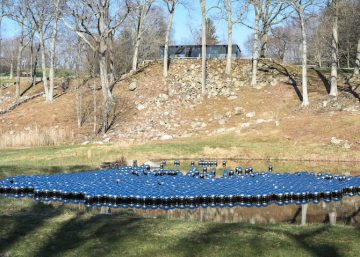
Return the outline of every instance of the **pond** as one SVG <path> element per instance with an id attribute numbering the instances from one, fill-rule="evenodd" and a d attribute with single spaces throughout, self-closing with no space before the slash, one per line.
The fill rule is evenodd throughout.
<path id="1" fill-rule="evenodd" d="M 209 221 L 214 222 L 246 222 L 254 224 L 257 223 L 293 223 L 297 224 L 300 222 L 302 205 L 295 204 L 280 206 L 272 204 L 268 206 L 259 208 L 257 207 L 247 207 L 237 206 L 230 208 L 222 208 L 218 207 L 210 208 L 182 209 L 161 210 L 161 209 L 130 209 L 128 210 L 140 216 L 149 217 L 153 217 L 164 216 L 173 219 L 198 220 L 205 222 Z M 309 171 L 356 176 L 360 175 L 358 167 L 360 163 L 340 162 L 322 162 L 300 161 L 271 161 L 273 162 L 258 160 L 240 160 L 227 161 L 227 169 L 233 169 L 237 166 L 248 167 L 252 166 L 256 170 L 267 170 L 268 166 L 272 164 L 274 172 L 280 172 L 301 171 L 305 170 Z M 308 203 L 307 219 L 309 223 L 321 223 L 329 221 L 329 213 L 336 210 L 338 223 L 349 224 L 359 224 L 360 220 L 360 197 L 344 197 L 341 201 L 328 203 L 322 202 L 316 204 Z M 190 160 L 179 160 L 181 164 L 179 168 L 185 171 L 190 167 Z M 219 160 L 217 171 L 218 176 L 222 174 L 222 162 Z M 171 168 L 174 164 L 168 160 L 165 168 Z M 122 210 L 115 208 L 111 208 L 111 212 L 115 213 Z M 91 211 L 96 211 L 102 208 L 95 208 Z M 55 203 L 55 205 L 61 205 L 61 203 Z M 77 208 L 78 205 L 72 205 Z"/>

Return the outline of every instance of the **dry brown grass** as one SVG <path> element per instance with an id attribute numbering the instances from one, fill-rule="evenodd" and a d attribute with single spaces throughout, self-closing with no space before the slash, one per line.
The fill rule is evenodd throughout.
<path id="1" fill-rule="evenodd" d="M 0 133 L 0 148 L 23 147 L 48 146 L 53 146 L 60 145 L 66 142 L 72 141 L 75 137 L 74 132 L 68 129 L 64 128 L 55 128 L 57 127 L 43 128 L 36 127 L 28 130 L 18 131 L 9 131 Z"/>

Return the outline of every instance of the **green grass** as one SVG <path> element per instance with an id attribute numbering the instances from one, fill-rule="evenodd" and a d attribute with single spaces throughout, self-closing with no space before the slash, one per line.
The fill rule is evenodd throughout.
<path id="1" fill-rule="evenodd" d="M 91 145 L 81 146 L 77 145 L 67 146 L 46 147 L 15 149 L 0 149 L 0 178 L 16 174 L 26 174 L 53 173 L 62 171 L 69 172 L 96 169 L 102 161 L 113 161 L 123 156 L 130 160 L 135 159 L 139 160 L 139 163 L 152 159 L 160 159 L 165 158 L 172 159 L 191 158 L 196 159 L 202 157 L 206 158 L 227 159 L 231 157 L 240 158 L 275 158 L 305 159 L 309 158 L 306 154 L 311 153 L 311 158 L 316 157 L 323 159 L 347 156 L 360 159 L 359 152 L 344 149 L 330 145 L 314 145 L 310 143 L 305 145 L 300 144 L 296 145 L 290 143 L 286 140 L 280 140 L 275 137 L 260 138 L 252 137 L 240 138 L 234 134 L 225 134 L 213 137 L 198 138 L 179 141 L 162 142 L 140 145 L 127 146 L 117 145 Z M 340 172 L 346 171 L 356 174 L 360 173 L 358 166 L 350 163 L 309 163 L 279 162 L 273 161 L 274 167 L 281 168 L 279 171 L 296 170 L 305 168 L 325 171 Z M 262 161 L 241 161 L 241 166 L 252 165 L 259 169 L 264 169 L 270 163 Z"/>
<path id="2" fill-rule="evenodd" d="M 169 219 L 165 217 L 151 218 L 142 218 L 127 210 L 111 215 L 101 215 L 95 210 L 80 210 L 75 207 L 48 205 L 25 200 L 0 199 L 0 256 L 358 256 L 360 249 L 358 242 L 360 235 L 360 228 L 347 226 L 311 225 L 302 227 L 294 225 L 253 225 L 238 223 L 229 224 L 221 223 L 206 223 Z"/>
<path id="3" fill-rule="evenodd" d="M 0 83 L 4 84 L 7 83 L 14 83 L 17 81 L 14 79 L 0 79 Z"/>

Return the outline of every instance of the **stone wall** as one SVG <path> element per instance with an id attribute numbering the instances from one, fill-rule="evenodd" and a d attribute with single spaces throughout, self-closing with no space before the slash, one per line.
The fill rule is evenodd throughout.
<path id="1" fill-rule="evenodd" d="M 222 96 L 229 97 L 235 95 L 235 91 L 244 86 L 250 86 L 251 61 L 247 60 L 233 60 L 233 72 L 229 77 L 225 73 L 226 60 L 207 60 L 207 75 L 206 84 L 207 96 L 210 98 L 218 96 Z M 177 60 L 173 60 L 170 64 L 170 74 L 167 80 L 169 87 L 169 96 L 180 95 L 186 100 L 193 100 L 201 98 L 201 60 L 185 60 L 179 59 Z M 279 80 L 285 81 L 289 80 L 275 69 L 267 69 L 266 67 L 270 63 L 264 61 L 259 63 L 258 82 L 257 88 L 261 88 L 264 86 L 269 85 L 276 86 Z"/>

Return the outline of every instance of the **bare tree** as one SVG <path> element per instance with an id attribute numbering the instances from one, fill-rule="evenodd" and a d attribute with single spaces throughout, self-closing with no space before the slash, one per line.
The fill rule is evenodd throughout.
<path id="1" fill-rule="evenodd" d="M 0 17 L 0 57 L 2 57 L 2 42 L 3 38 L 2 33 L 2 22 L 4 15 L 5 17 L 5 12 L 6 0 L 1 0 L 1 4 Z M 1 64 L 0 63 L 0 68 L 2 68 Z M 3 71 L 1 70 L 0 70 L 1 73 Z"/>
<path id="2" fill-rule="evenodd" d="M 202 95 L 205 95 L 206 91 L 206 58 L 207 60 L 206 51 L 206 17 L 207 13 L 206 6 L 206 0 L 200 0 L 201 9 L 202 21 L 202 65 L 202 76 L 201 81 L 202 87 L 201 89 Z"/>
<path id="3" fill-rule="evenodd" d="M 166 4 L 169 14 L 167 26 L 166 31 L 164 49 L 163 69 L 163 76 L 166 77 L 167 77 L 168 73 L 168 62 L 169 56 L 168 51 L 169 45 L 170 35 L 175 8 L 176 4 L 180 1 L 176 0 L 165 0 Z"/>
<path id="4" fill-rule="evenodd" d="M 135 6 L 136 12 L 135 10 L 136 16 L 136 28 L 135 41 L 134 52 L 132 62 L 132 71 L 136 71 L 137 70 L 138 60 L 139 48 L 143 33 L 144 33 L 144 25 L 145 19 L 150 10 L 151 7 L 154 0 L 136 0 L 136 8 Z"/>
<path id="5" fill-rule="evenodd" d="M 30 66 L 31 82 L 31 86 L 34 86 L 36 82 L 36 72 L 38 60 L 38 53 L 39 55 L 41 45 L 38 43 L 37 45 L 35 42 L 35 30 L 31 29 L 29 30 L 31 31 L 29 40 L 30 44 Z M 36 48 L 35 50 L 33 49 Z"/>
<path id="6" fill-rule="evenodd" d="M 253 49 L 252 66 L 252 73 L 251 86 L 256 86 L 257 82 L 257 70 L 259 54 L 259 49 L 258 51 L 259 45 L 259 41 L 258 43 L 259 37 L 259 24 L 261 12 L 262 0 L 253 0 L 252 3 L 254 9 L 255 15 L 254 14 L 255 19 L 254 28 Z"/>
<path id="7" fill-rule="evenodd" d="M 109 114 L 115 107 L 115 100 L 112 94 L 111 89 L 112 87 L 109 82 L 109 77 L 107 61 L 109 37 L 122 25 L 130 11 L 130 6 L 127 0 L 119 2 L 120 1 L 102 0 L 93 1 L 85 0 L 72 0 L 67 3 L 67 7 L 70 11 L 69 15 L 63 15 L 62 18 L 65 25 L 83 39 L 86 44 L 96 53 L 99 61 L 101 85 L 104 100 L 103 105 L 103 132 L 106 133 L 111 125 L 108 120 Z"/>
<path id="8" fill-rule="evenodd" d="M 271 34 L 269 35 L 268 42 L 268 49 L 269 57 L 276 59 L 282 62 L 284 62 L 286 50 L 287 50 L 287 46 L 291 40 L 290 39 L 291 35 L 289 35 L 288 31 L 286 28 L 282 27 L 271 28 Z"/>
<path id="9" fill-rule="evenodd" d="M 81 58 L 82 44 L 81 39 L 82 38 L 78 37 L 76 48 L 77 48 L 76 59 L 75 77 L 77 78 L 77 82 L 75 89 L 75 94 L 76 108 L 77 124 L 78 128 L 82 127 L 83 122 L 82 107 L 82 89 L 81 87 L 83 83 L 80 83 L 80 66 Z"/>
<path id="10" fill-rule="evenodd" d="M 271 27 L 276 25 L 280 23 L 284 20 L 288 18 L 293 13 L 290 11 L 286 11 L 290 5 L 288 3 L 278 0 L 261 0 L 260 3 L 261 7 L 260 18 L 261 27 L 260 40 L 261 41 L 260 56 L 261 58 L 265 58 L 267 55 L 267 49 L 268 35 Z"/>
<path id="11" fill-rule="evenodd" d="M 26 46 L 28 43 L 25 42 L 25 30 L 27 29 L 28 25 L 28 9 L 24 3 L 20 1 L 12 1 L 8 7 L 9 7 L 7 11 L 8 12 L 7 16 L 18 24 L 20 29 L 20 34 L 18 37 L 18 46 L 16 64 L 16 93 L 15 95 L 18 100 L 20 97 L 21 92 L 20 83 L 21 67 L 23 51 Z"/>
<path id="12" fill-rule="evenodd" d="M 308 92 L 307 77 L 307 38 L 304 18 L 304 12 L 306 9 L 314 4 L 314 0 L 289 0 L 290 4 L 292 5 L 294 9 L 297 14 L 300 26 L 301 31 L 302 45 L 302 99 L 302 105 L 304 106 L 308 106 L 309 104 Z"/>
<path id="13" fill-rule="evenodd" d="M 52 8 L 51 2 L 37 0 L 33 1 L 27 1 L 27 7 L 31 16 L 34 26 L 39 36 L 40 49 L 43 80 L 44 90 L 47 103 L 52 102 L 53 98 L 52 94 L 53 90 L 49 88 L 47 79 L 46 58 L 45 40 L 45 36 L 50 25 L 52 20 L 52 14 L 51 16 Z"/>
<path id="14" fill-rule="evenodd" d="M 60 0 L 54 0 L 54 11 L 53 26 L 51 36 L 50 57 L 49 82 L 50 81 L 49 93 L 49 97 L 48 101 L 52 102 L 53 101 L 54 81 L 54 70 L 56 54 L 56 47 L 58 28 L 58 22 L 60 14 Z"/>
<path id="15" fill-rule="evenodd" d="M 227 55 L 225 73 L 228 75 L 232 74 L 231 73 L 232 67 L 232 29 L 233 25 L 232 10 L 232 0 L 224 0 L 224 8 L 227 12 L 227 16 L 228 34 L 228 44 Z"/>
<path id="16" fill-rule="evenodd" d="M 168 25 L 168 17 L 165 17 L 167 12 L 166 8 L 162 8 L 162 6 L 157 5 L 153 5 L 148 14 L 144 26 L 142 38 L 147 40 L 142 40 L 138 52 L 138 63 L 140 63 L 144 60 L 158 58 L 159 54 L 159 48 L 164 45 L 164 40 L 166 37 L 166 32 Z M 130 15 L 124 24 L 118 36 L 114 39 L 115 69 L 120 75 L 131 71 L 132 67 L 132 63 L 135 44 L 136 32 L 136 24 L 134 27 L 134 15 Z M 171 41 L 171 32 L 169 36 L 170 37 L 169 41 Z"/>
<path id="17" fill-rule="evenodd" d="M 1 4 L 0 19 L 0 28 L 3 28 L 1 27 L 2 25 L 2 20 L 5 15 L 5 10 L 4 12 L 5 8 L 5 0 L 1 0 Z M 0 39 L 2 39 L 1 37 Z M 0 42 L 1 44 L 1 40 Z"/>
<path id="18" fill-rule="evenodd" d="M 95 80 L 93 80 L 93 133 L 96 134 L 97 132 L 97 108 L 96 91 L 96 87 Z"/>
<path id="19" fill-rule="evenodd" d="M 331 83 L 330 96 L 336 97 L 338 95 L 337 84 L 337 78 L 338 58 L 338 7 L 337 0 L 332 0 L 332 13 L 333 17 L 332 32 L 332 41 L 331 39 L 332 44 L 331 53 L 332 57 L 331 70 Z"/>
<path id="20" fill-rule="evenodd" d="M 9 79 L 13 79 L 14 77 L 14 57 L 12 52 L 11 61 L 10 68 Z"/>
<path id="21" fill-rule="evenodd" d="M 114 103 L 114 99 L 111 92 L 109 83 L 107 63 L 106 57 L 108 49 L 108 38 L 124 21 L 130 11 L 129 3 L 125 1 L 126 8 L 124 12 L 121 12 L 120 6 L 114 6 L 115 10 L 110 11 L 110 6 L 113 1 L 109 0 L 99 0 L 95 1 L 81 0 L 73 0 L 68 2 L 68 10 L 71 10 L 68 16 L 62 16 L 65 26 L 66 26 L 84 40 L 93 51 L 96 52 L 99 60 L 101 85 L 104 101 L 110 103 Z"/>

